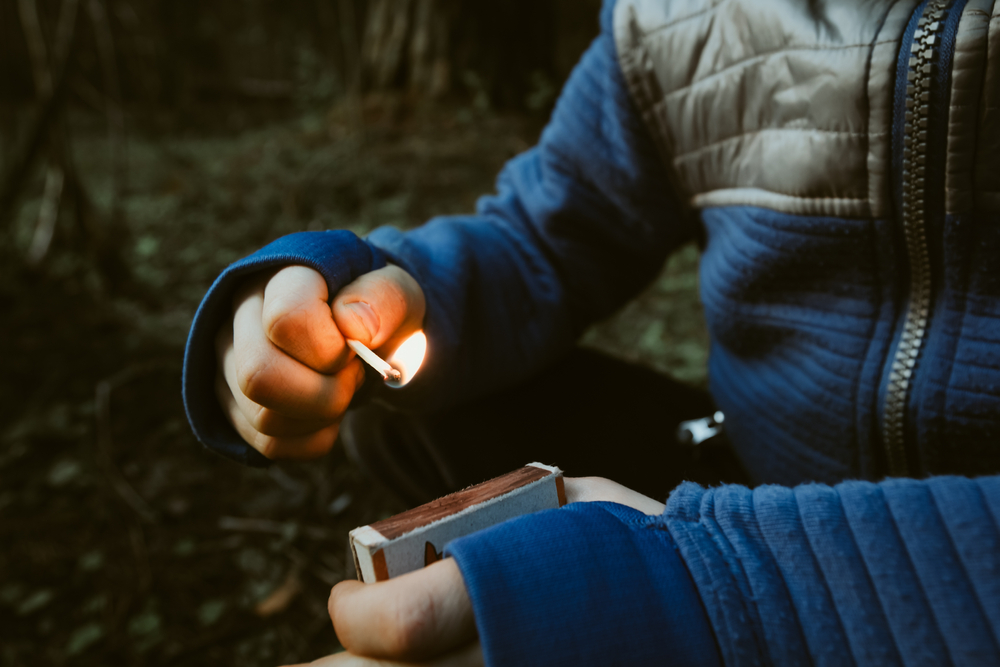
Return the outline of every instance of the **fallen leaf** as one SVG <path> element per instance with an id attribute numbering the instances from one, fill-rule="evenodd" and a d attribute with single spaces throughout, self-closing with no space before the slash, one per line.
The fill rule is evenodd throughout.
<path id="1" fill-rule="evenodd" d="M 209 626 L 217 622 L 224 612 L 227 605 L 224 600 L 212 600 L 204 602 L 199 608 L 198 613 L 199 620 L 203 626 Z"/>
<path id="2" fill-rule="evenodd" d="M 266 618 L 286 610 L 297 595 L 301 590 L 301 583 L 298 568 L 292 568 L 284 581 L 278 586 L 263 600 L 255 606 L 254 613 L 262 618 Z"/>
<path id="3" fill-rule="evenodd" d="M 82 652 L 92 644 L 100 639 L 104 636 L 104 630 L 98 623 L 89 623 L 75 630 L 71 636 L 66 648 L 66 655 L 73 656 Z"/>

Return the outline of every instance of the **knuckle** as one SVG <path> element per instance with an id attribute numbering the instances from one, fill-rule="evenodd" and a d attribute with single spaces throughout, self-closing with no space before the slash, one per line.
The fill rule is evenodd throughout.
<path id="1" fill-rule="evenodd" d="M 269 393 L 269 364 L 259 359 L 250 363 L 240 364 L 237 370 L 237 379 L 240 389 L 245 396 L 252 401 L 259 404 L 267 400 Z"/>
<path id="2" fill-rule="evenodd" d="M 382 295 L 385 300 L 384 307 L 388 308 L 395 312 L 402 313 L 406 313 L 408 302 L 404 288 L 394 281 L 389 284 L 388 288 L 383 291 Z"/>
<path id="3" fill-rule="evenodd" d="M 272 341 L 278 343 L 282 341 L 291 340 L 297 336 L 303 327 L 305 314 L 301 308 L 289 304 L 283 299 L 277 299 L 265 306 L 262 315 L 262 326 L 267 337 Z"/>
<path id="4" fill-rule="evenodd" d="M 257 449 L 262 455 L 269 459 L 274 459 L 278 458 L 280 444 L 277 438 L 261 435 L 257 440 Z"/>
<path id="5" fill-rule="evenodd" d="M 273 436 L 280 435 L 279 428 L 279 420 L 273 412 L 265 408 L 260 408 L 249 421 L 255 430 L 264 435 L 269 436 Z"/>

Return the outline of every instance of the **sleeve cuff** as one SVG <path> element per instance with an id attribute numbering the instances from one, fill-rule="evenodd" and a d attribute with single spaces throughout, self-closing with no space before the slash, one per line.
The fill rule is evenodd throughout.
<path id="1" fill-rule="evenodd" d="M 186 415 L 198 440 L 207 447 L 237 462 L 256 467 L 265 467 L 270 461 L 242 440 L 226 418 L 215 396 L 214 386 L 216 371 L 215 336 L 225 317 L 231 316 L 233 295 L 242 278 L 258 271 L 288 265 L 303 265 L 317 270 L 326 280 L 331 298 L 344 286 L 363 274 L 386 266 L 384 254 L 349 231 L 338 230 L 322 232 L 303 232 L 282 237 L 249 256 L 230 265 L 215 281 L 200 304 L 190 331 L 185 351 L 182 391 Z"/>
<path id="2" fill-rule="evenodd" d="M 615 503 L 575 503 L 560 509 L 528 515 L 451 542 L 445 551 L 456 559 L 473 604 L 479 636 L 487 665 L 588 665 L 637 664 L 721 666 L 715 638 L 693 582 L 660 517 L 651 517 Z"/>

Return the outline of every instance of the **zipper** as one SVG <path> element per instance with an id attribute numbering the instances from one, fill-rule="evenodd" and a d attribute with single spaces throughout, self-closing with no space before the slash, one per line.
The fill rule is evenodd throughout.
<path id="1" fill-rule="evenodd" d="M 900 215 L 909 267 L 909 298 L 903 326 L 890 367 L 884 402 L 882 428 L 888 474 L 892 476 L 906 476 L 912 472 L 906 451 L 907 408 L 913 381 L 922 347 L 926 339 L 932 306 L 932 271 L 927 237 L 928 223 L 928 158 L 932 103 L 936 101 L 937 68 L 942 64 L 942 39 L 952 0 L 928 0 L 916 25 L 908 60 L 902 150 L 902 196 L 900 200 Z"/>

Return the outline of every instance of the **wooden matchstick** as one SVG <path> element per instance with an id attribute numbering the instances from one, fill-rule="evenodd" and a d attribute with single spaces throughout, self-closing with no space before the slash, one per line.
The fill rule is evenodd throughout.
<path id="1" fill-rule="evenodd" d="M 399 370 L 394 368 L 361 342 L 353 339 L 346 339 L 347 345 L 363 360 L 382 375 L 383 379 L 399 382 L 402 376 Z"/>

